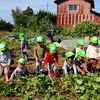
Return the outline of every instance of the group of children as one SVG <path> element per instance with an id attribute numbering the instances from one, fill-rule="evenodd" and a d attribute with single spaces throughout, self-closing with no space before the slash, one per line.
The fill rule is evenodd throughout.
<path id="1" fill-rule="evenodd" d="M 89 72 L 95 73 L 96 69 L 96 66 L 98 62 L 98 60 L 100 56 L 100 40 L 95 36 L 93 36 L 90 40 L 90 44 L 87 48 L 86 52 L 85 54 L 84 46 L 85 44 L 83 40 L 78 40 L 77 43 L 77 47 L 75 53 L 74 53 L 71 51 L 66 52 L 65 55 L 66 58 L 62 67 L 63 75 L 70 74 L 79 74 L 84 75 L 88 73 Z M 36 62 L 36 75 L 42 74 L 45 66 L 46 67 L 48 68 L 48 76 L 51 77 L 49 78 L 56 77 L 56 67 L 58 64 L 58 53 L 56 44 L 52 43 L 51 43 L 48 48 L 45 44 L 45 38 L 42 36 L 38 36 L 36 39 L 37 44 L 36 45 L 34 48 L 34 55 Z M 4 72 L 6 81 L 9 81 L 15 78 L 19 79 L 21 77 L 19 76 L 25 75 L 27 71 L 26 62 L 27 60 L 28 62 L 28 57 L 27 53 L 28 47 L 28 42 L 27 42 L 23 33 L 19 34 L 19 36 L 21 42 L 21 47 L 20 45 L 21 50 L 22 58 L 21 57 L 18 61 L 18 65 L 17 67 L 13 72 L 10 77 L 10 80 L 8 77 L 11 60 L 11 56 L 9 50 L 9 49 L 6 42 L 1 42 L 0 47 L 0 75 L 2 75 L 3 70 Z"/>

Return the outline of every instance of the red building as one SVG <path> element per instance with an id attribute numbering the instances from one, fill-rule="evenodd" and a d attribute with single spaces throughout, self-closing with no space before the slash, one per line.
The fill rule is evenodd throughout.
<path id="1" fill-rule="evenodd" d="M 89 20 L 94 21 L 98 23 L 100 23 L 100 13 L 98 13 L 92 10 L 94 7 L 95 9 L 94 0 L 56 0 L 54 1 L 57 5 L 57 23 L 58 25 L 62 25 L 67 27 L 71 27 L 79 22 L 83 21 L 84 20 Z"/>

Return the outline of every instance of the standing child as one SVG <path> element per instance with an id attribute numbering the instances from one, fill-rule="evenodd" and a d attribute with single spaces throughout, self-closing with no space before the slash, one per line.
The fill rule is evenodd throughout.
<path id="1" fill-rule="evenodd" d="M 64 64 L 62 69 L 63 71 L 63 73 L 64 77 L 67 73 L 70 74 L 76 74 L 77 73 L 75 65 L 73 61 L 73 60 L 75 56 L 73 52 L 71 51 L 68 52 L 67 51 L 65 55 L 67 59 L 64 61 Z"/>
<path id="2" fill-rule="evenodd" d="M 86 55 L 88 62 L 88 70 L 93 73 L 95 73 L 96 69 L 96 67 L 98 60 L 98 56 L 99 50 L 97 46 L 98 42 L 98 38 L 95 36 L 93 36 L 90 40 L 90 44 L 87 49 L 86 51 Z"/>
<path id="3" fill-rule="evenodd" d="M 77 53 L 77 58 L 75 58 L 75 65 L 79 74 L 84 75 L 87 73 L 88 73 L 87 67 L 85 62 L 84 59 L 86 56 L 85 52 L 83 50 L 79 50 Z"/>
<path id="4" fill-rule="evenodd" d="M 39 36 L 36 38 L 37 44 L 34 48 L 34 54 L 36 61 L 36 75 L 41 74 L 43 73 L 44 65 L 44 58 L 47 51 L 47 48 L 45 44 L 44 46 L 44 37 L 43 36 Z"/>
<path id="5" fill-rule="evenodd" d="M 24 59 L 28 60 L 28 54 L 27 56 L 28 46 L 28 42 L 26 41 L 24 33 L 20 33 L 19 36 L 19 37 L 21 41 L 20 46 L 22 58 L 26 58 Z"/>
<path id="6" fill-rule="evenodd" d="M 77 43 L 76 53 L 75 57 L 77 57 L 77 53 L 79 50 L 83 50 L 83 48 L 85 44 L 83 40 L 78 40 Z"/>
<path id="7" fill-rule="evenodd" d="M 98 39 L 98 48 L 99 50 L 98 57 L 100 61 L 100 39 Z"/>
<path id="8" fill-rule="evenodd" d="M 8 81 L 9 67 L 10 69 L 11 60 L 11 56 L 9 51 L 8 50 L 7 43 L 6 42 L 2 42 L 0 45 L 0 75 L 1 77 L 4 70 L 4 72 L 6 81 Z"/>
<path id="9" fill-rule="evenodd" d="M 13 72 L 11 75 L 10 80 L 12 80 L 16 78 L 19 80 L 21 76 L 23 76 L 27 75 L 27 69 L 26 64 L 25 66 L 26 60 L 24 58 L 20 58 L 18 61 L 18 66 Z"/>
<path id="10" fill-rule="evenodd" d="M 49 50 L 51 50 L 46 54 L 45 59 L 45 63 L 48 67 L 48 75 L 51 79 L 51 77 L 56 77 L 56 66 L 58 63 L 58 58 L 57 49 L 55 44 L 50 44 Z"/>

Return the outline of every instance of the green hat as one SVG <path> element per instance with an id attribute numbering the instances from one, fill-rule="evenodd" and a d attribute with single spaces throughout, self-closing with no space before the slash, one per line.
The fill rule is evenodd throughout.
<path id="1" fill-rule="evenodd" d="M 25 37 L 24 33 L 20 33 L 19 36 L 20 37 Z"/>
<path id="2" fill-rule="evenodd" d="M 23 64 L 27 63 L 25 62 L 27 61 L 23 58 L 20 58 L 18 61 L 18 63 Z"/>
<path id="3" fill-rule="evenodd" d="M 42 36 L 38 36 L 36 39 L 37 42 L 44 42 L 44 37 Z"/>
<path id="4" fill-rule="evenodd" d="M 8 48 L 7 42 L 1 42 L 1 44 L 4 44 L 7 48 L 5 49 L 9 49 Z"/>
<path id="5" fill-rule="evenodd" d="M 98 39 L 98 44 L 100 47 L 100 39 Z"/>
<path id="6" fill-rule="evenodd" d="M 7 49 L 7 44 L 4 44 L 4 42 L 0 44 L 0 51 L 3 51 Z"/>
<path id="7" fill-rule="evenodd" d="M 56 53 L 57 51 L 56 44 L 52 44 L 54 43 L 50 44 L 49 48 L 51 53 Z"/>
<path id="8" fill-rule="evenodd" d="M 67 52 L 66 51 L 65 56 L 68 58 L 74 56 L 74 53 L 71 51 Z"/>
<path id="9" fill-rule="evenodd" d="M 91 43 L 96 43 L 94 44 L 98 43 L 98 39 L 97 36 L 93 36 L 90 40 Z"/>
<path id="10" fill-rule="evenodd" d="M 84 51 L 85 50 L 80 50 L 77 52 L 77 56 L 85 57 L 86 55 Z"/>
<path id="11" fill-rule="evenodd" d="M 84 46 L 85 44 L 83 40 L 79 40 L 78 39 L 77 44 L 80 45 Z"/>
<path id="12" fill-rule="evenodd" d="M 25 37 L 20 37 L 20 40 L 23 40 L 21 41 L 25 40 Z"/>

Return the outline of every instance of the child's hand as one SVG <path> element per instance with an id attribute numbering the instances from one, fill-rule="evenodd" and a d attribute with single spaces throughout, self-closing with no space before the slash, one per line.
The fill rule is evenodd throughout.
<path id="1" fill-rule="evenodd" d="M 39 58 L 36 58 L 36 62 L 40 61 L 39 60 Z"/>
<path id="2" fill-rule="evenodd" d="M 80 72 L 82 73 L 80 74 L 85 75 L 85 72 L 83 71 Z"/>

